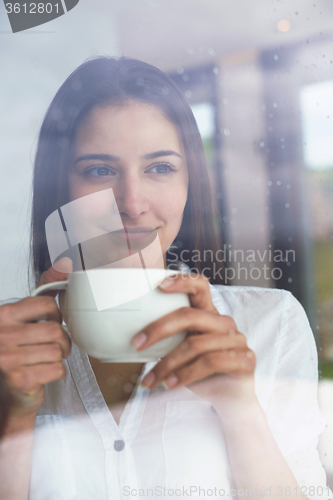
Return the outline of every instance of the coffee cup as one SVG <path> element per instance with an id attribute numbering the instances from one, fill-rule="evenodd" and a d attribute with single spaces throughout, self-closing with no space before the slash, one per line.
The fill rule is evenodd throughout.
<path id="1" fill-rule="evenodd" d="M 187 332 L 183 331 L 159 341 L 155 344 L 141 351 L 137 351 L 130 343 L 131 339 L 148 325 L 161 317 L 182 307 L 188 307 L 190 304 L 188 295 L 184 293 L 173 293 L 167 294 L 161 291 L 158 287 L 165 277 L 180 274 L 180 271 L 161 269 L 125 268 L 104 268 L 72 272 L 67 281 L 49 283 L 38 288 L 33 292 L 32 296 L 41 295 L 47 291 L 54 290 L 66 290 L 64 304 L 64 315 L 66 319 L 69 333 L 78 347 L 89 355 L 103 362 L 141 362 L 156 361 L 170 352 L 184 339 Z"/>

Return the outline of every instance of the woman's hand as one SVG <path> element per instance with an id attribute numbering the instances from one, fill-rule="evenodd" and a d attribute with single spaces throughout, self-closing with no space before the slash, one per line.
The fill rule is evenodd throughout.
<path id="1" fill-rule="evenodd" d="M 7 413 L 14 413 L 18 416 L 30 415 L 36 413 L 44 398 L 44 384 L 63 378 L 66 372 L 61 359 L 70 357 L 71 343 L 67 333 L 61 326 L 62 318 L 54 298 L 50 296 L 27 297 L 15 303 L 0 306 L 0 371 L 3 380 L 2 387 L 6 389 L 6 393 L 3 397 L 7 406 Z M 39 285 L 66 279 L 70 271 L 68 262 L 63 262 L 62 271 L 51 268 L 43 273 Z"/>
<path id="2" fill-rule="evenodd" d="M 142 381 L 142 385 L 150 388 L 154 388 L 161 383 L 172 389 L 191 385 L 191 390 L 214 404 L 218 404 L 222 399 L 224 403 L 230 402 L 232 407 L 257 403 L 254 391 L 254 379 L 255 357 L 253 352 L 248 348 L 245 336 L 238 331 L 235 322 L 230 316 L 221 316 L 214 306 L 211 297 L 208 280 L 203 276 L 182 274 L 174 278 L 166 278 L 159 288 L 166 293 L 184 292 L 189 295 L 191 307 L 185 307 L 171 313 L 148 325 L 144 332 L 137 333 L 131 344 L 139 350 L 143 350 L 158 341 L 183 330 L 189 331 L 187 337 L 172 351 L 162 359 Z"/>

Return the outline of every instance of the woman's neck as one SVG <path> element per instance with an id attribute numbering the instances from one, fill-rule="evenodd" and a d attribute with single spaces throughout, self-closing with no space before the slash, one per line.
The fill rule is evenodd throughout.
<path id="1" fill-rule="evenodd" d="M 118 424 L 119 422 L 119 418 L 125 404 L 131 396 L 137 381 L 143 369 L 144 363 L 104 363 L 95 358 L 89 356 L 89 360 L 95 375 L 98 384 L 106 403 L 110 409 Z"/>

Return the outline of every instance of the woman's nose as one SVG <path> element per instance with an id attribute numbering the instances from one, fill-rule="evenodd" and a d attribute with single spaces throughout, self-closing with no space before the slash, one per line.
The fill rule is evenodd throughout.
<path id="1" fill-rule="evenodd" d="M 126 216 L 131 219 L 135 219 L 148 211 L 150 206 L 148 197 L 146 192 L 140 181 L 139 181 L 132 178 L 125 181 L 119 185 L 116 193 L 115 194 L 119 212 L 121 216 Z"/>

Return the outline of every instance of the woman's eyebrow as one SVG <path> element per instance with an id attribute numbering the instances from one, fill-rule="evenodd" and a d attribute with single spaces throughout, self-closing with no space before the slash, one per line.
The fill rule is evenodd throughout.
<path id="1" fill-rule="evenodd" d="M 74 163 L 76 163 L 80 161 L 89 160 L 109 161 L 119 161 L 120 159 L 121 158 L 112 155 L 102 154 L 89 154 L 81 156 L 80 157 L 76 159 Z"/>
<path id="2" fill-rule="evenodd" d="M 120 158 L 116 156 L 105 154 L 86 154 L 88 155 L 83 155 L 76 159 L 74 163 L 78 163 L 78 162 L 86 160 L 91 160 L 108 161 L 115 162 L 120 160 Z M 149 160 L 165 156 L 176 156 L 182 158 L 180 154 L 172 150 L 162 150 L 150 153 L 143 156 L 142 159 Z"/>
<path id="3" fill-rule="evenodd" d="M 153 152 L 143 156 L 142 159 L 149 160 L 164 156 L 171 156 L 173 155 L 178 157 L 181 158 L 181 155 L 178 153 L 172 150 L 161 150 L 159 151 Z"/>

